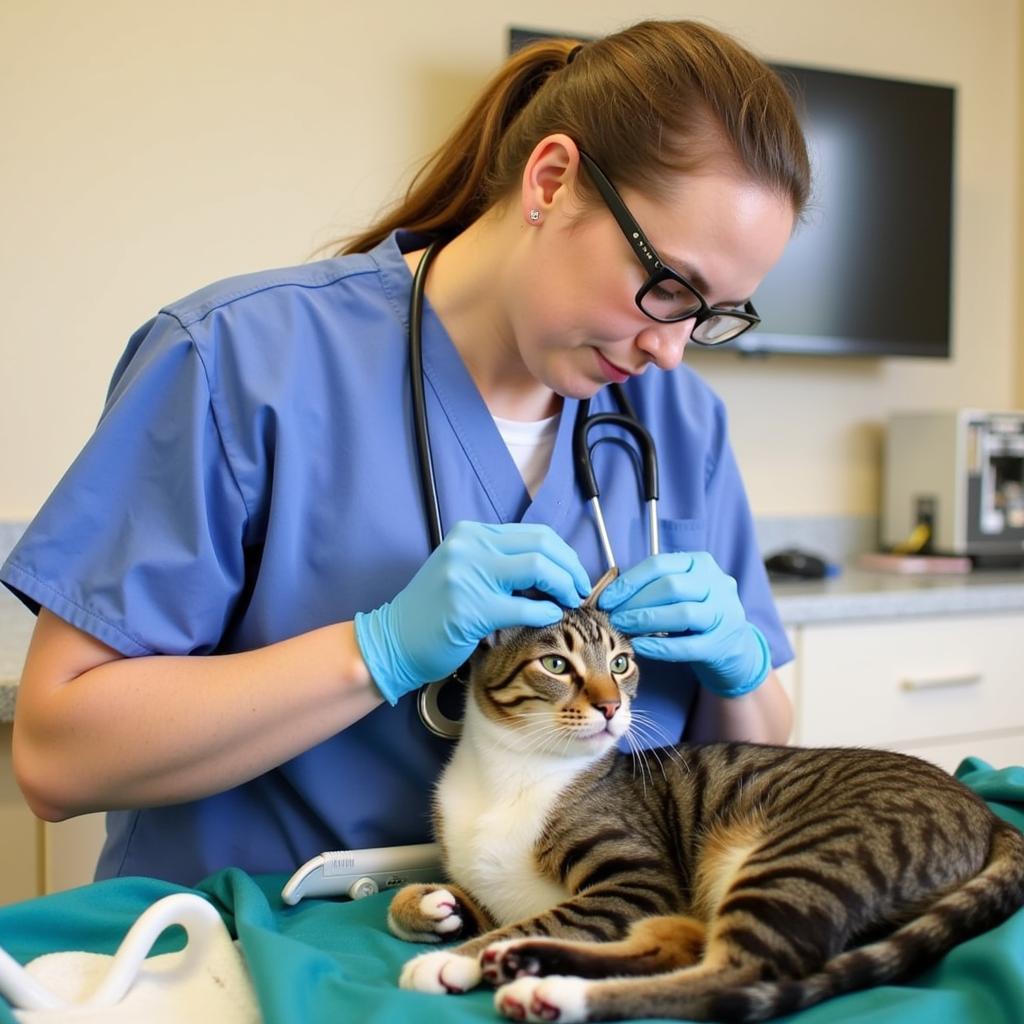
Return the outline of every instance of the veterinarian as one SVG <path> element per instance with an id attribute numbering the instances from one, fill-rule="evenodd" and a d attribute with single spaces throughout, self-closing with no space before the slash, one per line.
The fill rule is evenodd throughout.
<path id="1" fill-rule="evenodd" d="M 39 615 L 20 688 L 14 731 L 15 772 L 33 811 L 50 821 L 100 809 L 111 812 L 97 878 L 138 873 L 190 884 L 229 864 L 254 872 L 285 872 L 322 850 L 408 844 L 428 839 L 431 784 L 452 746 L 422 727 L 414 692 L 448 674 L 497 626 L 551 623 L 586 594 L 605 567 L 596 527 L 572 471 L 571 435 L 579 400 L 591 399 L 591 413 L 615 408 L 606 385 L 621 382 L 660 454 L 660 553 L 652 556 L 630 447 L 603 443 L 593 452 L 605 520 L 622 576 L 601 599 L 617 624 L 638 635 L 645 742 L 728 737 L 785 742 L 791 711 L 772 669 L 792 657 L 770 595 L 720 399 L 682 362 L 691 334 L 713 339 L 718 322 L 755 321 L 756 287 L 783 251 L 808 195 L 808 163 L 797 119 L 777 77 L 730 38 L 694 23 L 646 23 L 581 47 L 568 40 L 537 43 L 511 57 L 394 209 L 332 259 L 221 282 L 164 308 L 134 335 L 116 368 L 98 428 L 4 565 L 1 579 Z M 409 401 L 409 293 L 425 247 L 443 240 L 426 280 L 422 335 L 426 409 L 444 541 L 430 550 Z M 646 257 L 594 181 L 605 176 L 652 249 Z"/>

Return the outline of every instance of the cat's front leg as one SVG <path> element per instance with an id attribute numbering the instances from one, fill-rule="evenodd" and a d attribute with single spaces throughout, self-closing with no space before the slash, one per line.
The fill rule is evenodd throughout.
<path id="1" fill-rule="evenodd" d="M 399 986 L 404 989 L 439 994 L 462 994 L 479 985 L 482 979 L 482 972 L 478 958 L 460 954 L 453 950 L 436 950 L 414 957 L 404 965 L 399 978 Z"/>
<path id="2" fill-rule="evenodd" d="M 419 955 L 406 962 L 399 977 L 399 987 L 419 991 L 442 994 L 461 994 L 479 985 L 484 978 L 484 964 L 479 952 L 507 935 L 507 929 L 497 929 L 450 949 L 433 951 Z"/>
<path id="3" fill-rule="evenodd" d="M 635 923 L 625 938 L 611 941 L 574 941 L 563 938 L 531 937 L 492 942 L 479 955 L 484 979 L 495 986 L 526 976 L 560 975 L 582 978 L 597 978 L 660 974 L 697 963 L 703 955 L 706 935 L 704 923 L 685 915 L 667 915 L 646 918 Z"/>
<path id="4" fill-rule="evenodd" d="M 550 973 L 543 957 L 537 958 L 535 949 L 530 951 L 531 964 L 510 970 L 513 959 L 507 954 L 519 944 L 511 940 L 528 940 L 539 935 L 577 943 L 582 940 L 610 942 L 625 938 L 631 925 L 648 912 L 623 899 L 616 892 L 578 895 L 538 915 L 485 933 L 462 943 L 453 949 L 428 953 L 408 961 L 399 980 L 402 987 L 432 992 L 451 993 L 466 991 L 484 981 L 497 985 L 521 973 Z M 562 950 L 562 942 L 551 944 Z"/>
<path id="5" fill-rule="evenodd" d="M 469 938 L 493 928 L 494 923 L 487 912 L 462 888 L 452 883 L 412 884 L 403 887 L 393 896 L 388 915 L 389 930 L 399 938 L 416 943 L 451 941 L 458 938 Z"/>
<path id="6" fill-rule="evenodd" d="M 415 942 L 439 942 L 486 932 L 495 925 L 489 914 L 462 888 L 452 883 L 436 884 L 414 884 L 403 887 L 393 898 L 388 917 L 389 930 L 398 937 Z M 460 994 L 478 985 L 482 977 L 478 956 L 461 953 L 462 946 L 452 950 L 438 950 L 416 956 L 405 963 L 398 982 L 401 988 L 441 994 Z"/>

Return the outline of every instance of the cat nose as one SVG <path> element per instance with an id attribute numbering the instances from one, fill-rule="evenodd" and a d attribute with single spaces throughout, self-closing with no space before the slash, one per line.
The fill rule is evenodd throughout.
<path id="1" fill-rule="evenodd" d="M 592 705 L 600 710 L 604 716 L 606 720 L 611 720 L 621 705 L 621 701 L 617 700 L 597 702 Z"/>

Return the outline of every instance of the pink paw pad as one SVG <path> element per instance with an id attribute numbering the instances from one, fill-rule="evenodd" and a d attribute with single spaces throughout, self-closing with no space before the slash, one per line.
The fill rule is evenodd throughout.
<path id="1" fill-rule="evenodd" d="M 544 978 L 524 976 L 503 986 L 495 994 L 495 1008 L 503 1015 L 511 1019 L 535 1022 L 558 1021 L 564 1024 L 579 1024 L 589 1019 L 586 1004 L 587 981 L 578 978 L 555 976 Z"/>
<path id="2" fill-rule="evenodd" d="M 531 1014 L 537 1018 L 546 1021 L 556 1021 L 560 1019 L 561 1015 L 561 1009 L 544 1001 L 535 995 L 530 1007 Z"/>
<path id="3" fill-rule="evenodd" d="M 524 1005 L 511 996 L 506 994 L 500 999 L 498 1008 L 501 1013 L 508 1018 L 521 1021 L 526 1019 L 526 1009 Z"/>

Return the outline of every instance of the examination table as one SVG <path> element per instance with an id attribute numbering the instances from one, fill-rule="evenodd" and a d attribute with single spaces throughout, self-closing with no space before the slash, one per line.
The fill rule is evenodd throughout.
<path id="1" fill-rule="evenodd" d="M 75 950 L 112 954 L 131 925 L 146 908 L 166 895 L 187 890 L 210 899 L 243 950 L 263 1018 L 269 1024 L 363 1024 L 406 1024 L 410 1021 L 450 1022 L 497 1021 L 489 988 L 461 996 L 438 996 L 398 990 L 396 981 L 402 961 L 428 948 L 402 942 L 387 933 L 386 918 L 390 892 L 357 901 L 305 900 L 294 907 L 284 906 L 279 895 L 286 876 L 250 876 L 232 869 L 216 873 L 193 890 L 150 879 L 130 878 L 112 880 L 0 908 L 0 945 L 22 964 L 50 951 Z M 1024 910 L 999 927 L 954 949 L 941 962 L 909 982 L 846 995 L 782 1020 L 807 1024 L 1022 1024 L 1024 1020 Z M 956 773 L 1003 817 L 1024 829 L 1024 768 L 993 769 L 977 759 L 967 759 Z M 183 946 L 182 932 L 172 928 L 159 941 L 153 953 L 167 952 Z M 0 1023 L 13 1024 L 16 1020 L 10 1004 L 0 998 Z"/>

